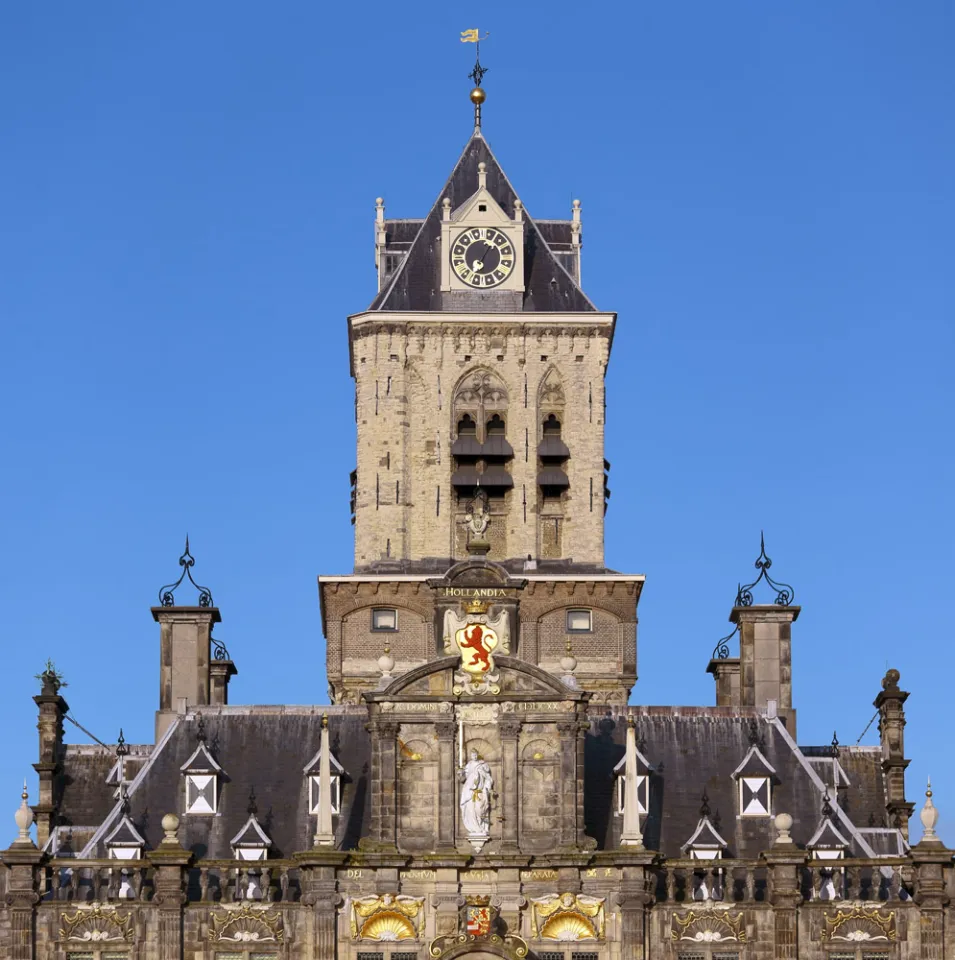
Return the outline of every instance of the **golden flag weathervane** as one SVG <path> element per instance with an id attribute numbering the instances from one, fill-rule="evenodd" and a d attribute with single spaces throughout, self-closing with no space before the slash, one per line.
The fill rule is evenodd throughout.
<path id="1" fill-rule="evenodd" d="M 461 32 L 460 37 L 460 41 L 464 43 L 476 43 L 476 57 L 475 66 L 472 72 L 467 76 L 474 81 L 476 87 L 480 87 L 485 73 L 487 72 L 487 68 L 482 67 L 479 56 L 480 50 L 480 42 L 490 37 L 488 32 L 481 38 L 479 29 L 473 28 Z"/>

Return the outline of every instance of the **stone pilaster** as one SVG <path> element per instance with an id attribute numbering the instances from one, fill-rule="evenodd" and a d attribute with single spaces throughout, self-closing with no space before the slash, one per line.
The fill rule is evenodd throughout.
<path id="1" fill-rule="evenodd" d="M 454 762 L 454 745 L 457 728 L 453 720 L 435 722 L 435 732 L 438 742 L 438 785 L 439 797 L 455 797 L 457 792 Z M 455 825 L 457 804 L 450 802 L 438 802 L 438 850 L 453 851 L 455 840 Z"/>
<path id="2" fill-rule="evenodd" d="M 897 821 L 904 836 L 908 839 L 909 821 L 915 805 L 905 799 L 905 771 L 910 761 L 904 757 L 904 732 L 905 722 L 904 704 L 909 694 L 898 687 L 900 676 L 899 670 L 889 669 L 882 681 L 882 689 L 872 704 L 879 710 L 879 729 L 882 753 L 882 767 L 886 789 L 886 807 L 890 826 L 895 826 Z"/>
<path id="3" fill-rule="evenodd" d="M 396 743 L 398 723 L 376 717 L 366 726 L 372 737 L 372 833 L 380 848 L 396 849 L 396 800 L 397 769 L 396 764 Z"/>
<path id="4" fill-rule="evenodd" d="M 3 955 L 11 960 L 33 960 L 36 907 L 41 898 L 37 890 L 38 866 L 44 855 L 31 844 L 23 845 L 15 843 L 10 849 L 2 852 L 2 862 L 8 870 L 5 899 L 9 920 L 9 939 Z"/>
<path id="5" fill-rule="evenodd" d="M 337 955 L 337 936 L 338 909 L 344 901 L 337 890 L 336 867 L 345 861 L 345 855 L 335 851 L 308 851 L 295 856 L 301 870 L 302 882 L 302 902 L 313 909 L 314 936 L 313 943 L 313 956 L 333 960 Z"/>
<path id="6" fill-rule="evenodd" d="M 560 845 L 565 848 L 575 848 L 578 844 L 578 830 L 581 819 L 579 812 L 579 805 L 581 790 L 578 778 L 582 776 L 582 762 L 578 770 L 578 749 L 583 735 L 577 718 L 558 722 L 560 769 L 560 828 L 559 833 Z"/>
<path id="7" fill-rule="evenodd" d="M 44 848 L 56 823 L 57 811 L 60 799 L 63 745 L 63 720 L 70 707 L 59 693 L 60 680 L 51 669 L 42 675 L 43 685 L 41 693 L 33 698 L 38 708 L 39 760 L 33 765 L 39 780 L 38 802 L 33 808 L 37 832 L 38 847 Z"/>
<path id="8" fill-rule="evenodd" d="M 516 852 L 518 848 L 518 803 L 520 787 L 520 777 L 518 757 L 519 738 L 522 724 L 520 720 L 508 718 L 498 722 L 498 731 L 501 738 L 502 750 L 503 805 L 502 842 L 502 852 Z"/>
<path id="9" fill-rule="evenodd" d="M 774 934 L 775 944 L 774 960 L 799 960 L 798 909 L 802 901 L 799 872 L 806 862 L 806 853 L 795 846 L 789 834 L 792 823 L 792 817 L 782 812 L 774 819 L 779 835 L 770 851 L 762 854 L 770 873 L 771 902 L 773 906 L 775 926 Z"/>
<path id="10" fill-rule="evenodd" d="M 621 927 L 621 960 L 650 960 L 647 931 L 648 918 L 653 899 L 649 891 L 651 886 L 648 870 L 656 854 L 650 851 L 643 851 L 639 853 L 627 853 L 626 862 L 631 865 L 622 867 L 622 877 L 617 898 L 620 913 Z"/>
<path id="11" fill-rule="evenodd" d="M 923 840 L 913 848 L 911 854 L 916 874 L 914 898 L 919 907 L 920 955 L 921 960 L 943 960 L 950 955 L 945 951 L 945 909 L 951 900 L 946 891 L 946 870 L 951 870 L 953 853 L 941 843 Z"/>

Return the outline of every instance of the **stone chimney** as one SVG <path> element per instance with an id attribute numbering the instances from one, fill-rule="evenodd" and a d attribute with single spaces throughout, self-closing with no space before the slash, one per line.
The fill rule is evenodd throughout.
<path id="1" fill-rule="evenodd" d="M 733 607 L 729 619 L 738 625 L 740 638 L 740 705 L 766 709 L 771 701 L 776 701 L 778 715 L 783 719 L 791 736 L 796 737 L 796 715 L 792 704 L 791 648 L 791 626 L 800 613 L 800 606 L 755 605 Z"/>
<path id="2" fill-rule="evenodd" d="M 42 850 L 56 824 L 56 815 L 60 800 L 63 751 L 63 720 L 69 709 L 67 702 L 58 692 L 65 684 L 62 678 L 56 671 L 52 662 L 48 660 L 44 671 L 36 677 L 42 683 L 41 693 L 33 698 L 38 707 L 39 761 L 33 765 L 39 777 L 39 791 L 38 802 L 33 808 L 37 830 L 38 847 Z"/>
<path id="3" fill-rule="evenodd" d="M 193 706 L 228 703 L 228 682 L 237 671 L 222 643 L 212 637 L 213 626 L 221 621 L 219 610 L 213 605 L 211 590 L 195 583 L 190 569 L 196 564 L 189 550 L 189 541 L 187 536 L 184 554 L 178 559 L 182 572 L 178 581 L 161 589 L 159 593 L 161 606 L 151 608 L 154 620 L 160 624 L 160 644 L 161 648 L 159 709 L 156 715 L 156 742 L 160 739 L 176 716 Z M 176 604 L 175 591 L 186 578 L 199 591 L 198 606 L 181 606 Z M 216 655 L 210 655 L 214 646 Z"/>
<path id="4" fill-rule="evenodd" d="M 879 710 L 879 729 L 882 753 L 882 767 L 886 793 L 886 807 L 889 819 L 889 826 L 898 826 L 908 841 L 908 823 L 914 809 L 914 804 L 905 800 L 905 771 L 910 761 L 904 757 L 904 730 L 905 724 L 904 703 L 910 693 L 899 689 L 900 672 L 895 669 L 889 669 L 882 681 L 882 690 L 875 699 L 874 706 Z"/>

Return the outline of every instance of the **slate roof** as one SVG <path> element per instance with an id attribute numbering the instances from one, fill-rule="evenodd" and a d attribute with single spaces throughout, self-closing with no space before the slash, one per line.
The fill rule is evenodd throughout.
<path id="1" fill-rule="evenodd" d="M 231 841 L 249 824 L 249 795 L 254 789 L 259 823 L 272 842 L 270 857 L 283 857 L 310 847 L 315 830 L 314 817 L 308 815 L 308 790 L 303 768 L 320 748 L 322 713 L 327 710 L 332 751 L 343 760 L 342 814 L 335 818 L 338 847 L 355 848 L 363 826 L 369 822 L 368 776 L 370 741 L 364 726 L 368 716 L 362 707 L 227 707 L 204 711 L 207 748 L 225 772 L 219 784 L 219 815 L 183 815 L 183 765 L 197 750 L 195 713 L 176 720 L 150 762 L 128 788 L 130 819 L 146 841 L 147 849 L 155 849 L 162 839 L 161 816 L 170 811 L 181 816 L 180 842 L 201 858 L 232 859 Z M 82 856 L 105 856 L 104 840 L 120 817 L 117 803 L 92 842 L 82 852 Z M 63 800 L 67 813 L 80 798 L 67 789 Z"/>
<path id="2" fill-rule="evenodd" d="M 450 198 L 452 209 L 456 209 L 478 190 L 478 163 L 486 163 L 487 188 L 497 203 L 510 214 L 517 195 L 483 136 L 477 131 L 469 141 L 426 219 L 422 222 L 406 258 L 369 307 L 370 311 L 408 311 L 421 312 L 442 310 L 442 293 L 440 289 L 440 264 L 434 250 L 434 241 L 440 234 L 442 200 Z M 521 309 L 527 312 L 592 312 L 596 309 L 550 247 L 547 237 L 566 245 L 561 228 L 555 223 L 540 227 L 524 208 L 525 236 L 524 261 L 525 285 Z M 396 243 L 399 230 L 403 233 L 416 221 L 401 221 L 402 227 L 397 227 L 398 221 L 388 221 L 388 229 L 395 231 Z M 475 291 L 476 296 L 487 296 L 488 291 Z"/>
<path id="3" fill-rule="evenodd" d="M 696 707 L 630 707 L 635 718 L 638 746 L 650 764 L 650 811 L 643 825 L 646 846 L 669 857 L 680 857 L 682 847 L 700 824 L 700 793 L 706 789 L 712 824 L 728 845 L 724 857 L 749 859 L 768 849 L 776 834 L 770 817 L 737 817 L 737 780 L 732 774 L 751 751 L 751 722 L 756 719 L 759 751 L 774 770 L 772 811 L 792 814 L 794 843 L 805 848 L 820 822 L 824 784 L 814 777 L 809 763 L 778 720 L 770 720 L 753 709 Z M 591 729 L 586 739 L 585 821 L 587 833 L 597 839 L 599 848 L 608 849 L 618 846 L 623 818 L 614 815 L 614 771 L 625 751 L 626 716 L 604 706 L 591 708 Z M 887 827 L 879 750 L 867 748 L 853 755 L 853 794 L 881 807 L 876 826 Z M 867 856 L 872 847 L 858 828 L 868 826 L 869 808 L 864 809 L 865 819 L 854 818 L 848 826 L 836 811 L 834 819 L 851 846 L 846 855 Z M 880 851 L 892 848 L 892 839 L 879 836 Z"/>
<path id="4" fill-rule="evenodd" d="M 254 791 L 258 822 L 273 844 L 270 857 L 284 857 L 311 846 L 316 822 L 309 812 L 306 770 L 321 749 L 321 713 L 328 711 L 331 752 L 342 763 L 342 814 L 335 817 L 336 847 L 353 850 L 370 828 L 369 766 L 370 744 L 365 707 L 337 705 L 328 707 L 232 706 L 203 709 L 206 748 L 222 769 L 217 816 L 183 815 L 183 767 L 198 747 L 196 713 L 177 719 L 128 788 L 129 821 L 152 850 L 162 841 L 161 816 L 170 811 L 181 815 L 180 841 L 200 858 L 231 859 L 233 838 L 249 826 L 249 796 Z M 805 754 L 823 756 L 823 748 L 798 748 L 780 721 L 745 707 L 629 707 L 635 719 L 638 750 L 650 774 L 650 808 L 642 825 L 647 847 L 674 859 L 684 856 L 682 849 L 701 823 L 701 795 L 706 791 L 710 825 L 727 845 L 724 857 L 754 859 L 776 838 L 771 817 L 737 817 L 738 781 L 734 773 L 755 745 L 774 771 L 772 811 L 792 814 L 794 843 L 805 848 L 820 825 L 827 786 Z M 850 782 L 832 802 L 834 827 L 848 842 L 847 856 L 900 855 L 905 847 L 886 819 L 879 748 L 843 748 L 840 758 Z M 623 818 L 615 815 L 615 773 L 625 752 L 626 718 L 620 709 L 595 704 L 589 708 L 591 726 L 585 741 L 585 826 L 602 850 L 618 847 Z M 105 856 L 105 840 L 123 819 L 120 804 L 104 781 L 112 758 L 109 750 L 85 748 L 72 756 L 73 780 L 65 785 L 62 811 L 67 822 L 79 823 L 78 816 L 101 826 L 92 840 L 86 832 L 72 847 L 78 856 Z"/>

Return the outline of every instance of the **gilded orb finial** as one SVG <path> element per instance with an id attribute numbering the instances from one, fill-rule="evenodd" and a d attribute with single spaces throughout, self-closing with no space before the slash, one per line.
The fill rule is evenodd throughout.
<path id="1" fill-rule="evenodd" d="M 486 92 L 480 87 L 475 87 L 470 93 L 469 97 L 472 103 L 476 105 L 479 105 L 484 103 L 486 99 Z"/>

